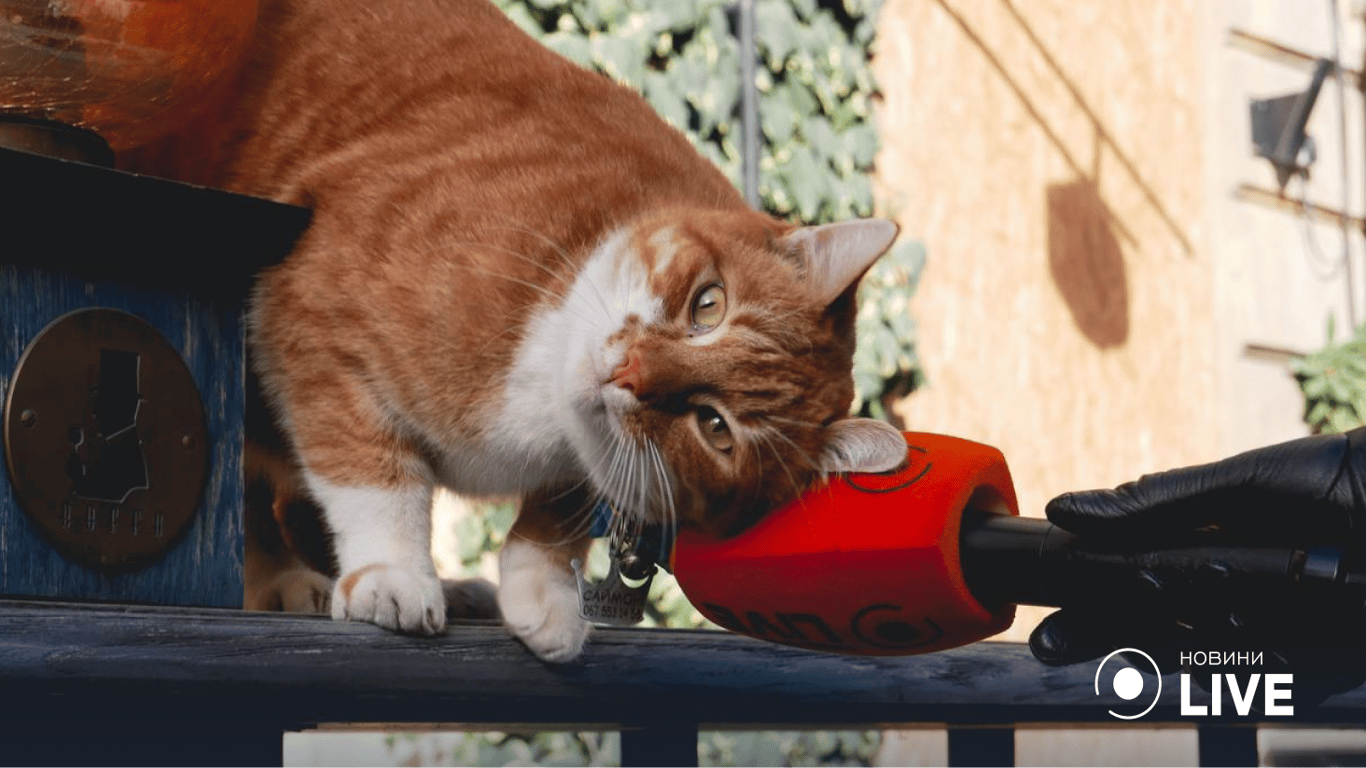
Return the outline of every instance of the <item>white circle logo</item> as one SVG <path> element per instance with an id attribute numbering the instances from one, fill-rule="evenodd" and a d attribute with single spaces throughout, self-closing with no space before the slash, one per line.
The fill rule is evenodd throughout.
<path id="1" fill-rule="evenodd" d="M 1097 696 L 1101 695 L 1100 684 L 1101 673 L 1107 662 L 1119 654 L 1130 652 L 1141 656 L 1151 664 L 1157 682 L 1156 691 L 1147 707 L 1136 714 L 1121 714 L 1109 709 L 1110 714 L 1118 719 L 1131 720 L 1141 718 L 1153 709 L 1160 697 L 1162 683 L 1160 670 L 1150 655 L 1136 648 L 1120 648 L 1107 655 L 1097 668 L 1094 680 L 1094 691 Z M 1142 674 L 1131 666 L 1125 666 L 1116 672 L 1111 680 L 1111 686 L 1115 695 L 1126 701 L 1132 701 L 1142 693 L 1145 686 Z M 1122 660 L 1115 663 L 1123 663 Z"/>

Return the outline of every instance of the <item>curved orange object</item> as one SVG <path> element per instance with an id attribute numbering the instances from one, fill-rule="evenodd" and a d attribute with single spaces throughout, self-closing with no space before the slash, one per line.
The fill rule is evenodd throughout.
<path id="1" fill-rule="evenodd" d="M 988 611 L 969 591 L 962 575 L 958 536 L 962 512 L 969 507 L 1018 515 L 1018 506 L 1008 468 L 998 449 L 964 439 L 928 433 L 907 433 L 908 463 L 891 473 L 838 475 L 734 538 L 720 540 L 680 530 L 673 554 L 672 569 L 683 592 L 708 619 L 734 632 L 806 648 L 864 655 L 907 655 L 942 650 L 982 639 L 1008 628 L 1014 619 L 1014 605 Z"/>
<path id="2" fill-rule="evenodd" d="M 95 131 L 116 150 L 141 145 L 177 128 L 220 97 L 241 66 L 257 20 L 259 0 L 69 0 L 58 4 L 41 0 L 0 0 L 0 44 L 9 43 L 0 64 L 0 112 L 59 122 Z"/>

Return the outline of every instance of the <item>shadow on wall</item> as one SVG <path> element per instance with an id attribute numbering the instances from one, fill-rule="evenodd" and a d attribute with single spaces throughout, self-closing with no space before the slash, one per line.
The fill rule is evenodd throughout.
<path id="1" fill-rule="evenodd" d="M 1094 182 L 1088 179 L 1079 179 L 1070 183 L 1050 185 L 1047 190 L 1048 257 L 1051 277 L 1081 333 L 1092 343 L 1102 349 L 1123 346 L 1129 337 L 1129 292 L 1126 267 L 1120 245 L 1111 222 L 1110 214 Z"/>

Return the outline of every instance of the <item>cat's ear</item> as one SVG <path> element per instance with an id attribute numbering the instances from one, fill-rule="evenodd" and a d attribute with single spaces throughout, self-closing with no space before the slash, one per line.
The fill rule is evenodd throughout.
<path id="1" fill-rule="evenodd" d="M 827 429 L 827 443 L 819 458 L 821 471 L 829 473 L 856 472 L 884 472 L 900 466 L 906 459 L 908 449 L 903 433 L 885 422 L 866 418 L 848 418 L 832 422 Z"/>
<path id="2" fill-rule="evenodd" d="M 815 296 L 826 304 L 831 303 L 861 278 L 867 270 L 891 245 L 900 230 L 896 223 L 883 219 L 862 219 L 828 224 L 804 227 L 792 231 L 782 238 L 782 245 L 802 263 L 807 282 Z"/>

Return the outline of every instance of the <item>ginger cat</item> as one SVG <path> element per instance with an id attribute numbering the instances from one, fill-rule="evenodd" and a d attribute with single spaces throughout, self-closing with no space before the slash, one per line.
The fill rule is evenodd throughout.
<path id="1" fill-rule="evenodd" d="M 261 275 L 249 316 L 254 367 L 283 439 L 280 453 L 254 446 L 253 471 L 273 484 L 275 513 L 306 496 L 322 507 L 340 577 L 333 584 L 279 544 L 248 554 L 248 607 L 320 608 L 330 600 L 331 615 L 425 636 L 443 631 L 450 599 L 480 611 L 480 589 L 440 584 L 429 553 L 431 499 L 438 484 L 465 495 L 520 495 L 520 514 L 502 552 L 497 603 L 507 627 L 543 660 L 562 662 L 578 656 L 590 629 L 579 617 L 571 560 L 587 553 L 587 512 L 601 500 L 636 520 L 735 533 L 829 472 L 889 470 L 905 459 L 905 440 L 886 423 L 847 417 L 850 400 L 856 282 L 896 237 L 897 225 L 878 219 L 800 228 L 751 210 L 726 178 L 634 93 L 543 48 L 483 0 L 266 0 L 252 56 L 232 106 L 123 164 L 311 207 L 314 220 L 288 260 Z"/>

